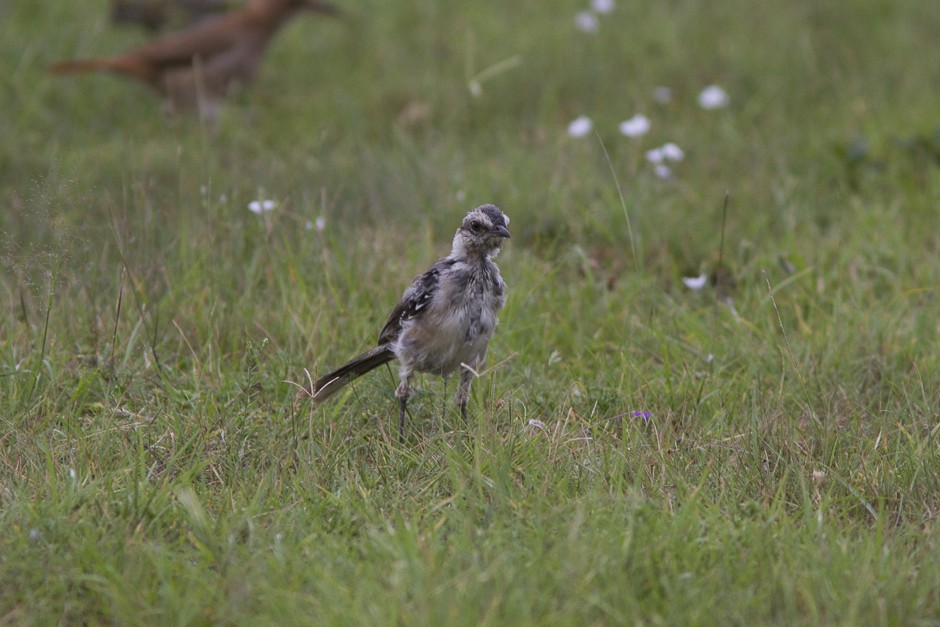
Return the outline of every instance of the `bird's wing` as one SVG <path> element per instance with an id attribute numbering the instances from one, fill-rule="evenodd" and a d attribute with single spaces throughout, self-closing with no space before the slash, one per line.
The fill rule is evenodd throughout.
<path id="1" fill-rule="evenodd" d="M 239 43 L 240 38 L 245 37 L 244 13 L 235 13 L 207 19 L 188 29 L 161 37 L 128 53 L 128 56 L 135 56 L 152 64 L 161 66 L 188 65 L 192 63 L 194 57 L 198 56 L 206 59 Z"/>
<path id="2" fill-rule="evenodd" d="M 410 287 L 405 291 L 401 300 L 391 312 L 379 336 L 378 345 L 395 342 L 401 331 L 403 323 L 422 314 L 425 308 L 433 298 L 439 286 L 441 274 L 457 262 L 449 257 L 440 260 L 424 273 L 416 277 Z"/>

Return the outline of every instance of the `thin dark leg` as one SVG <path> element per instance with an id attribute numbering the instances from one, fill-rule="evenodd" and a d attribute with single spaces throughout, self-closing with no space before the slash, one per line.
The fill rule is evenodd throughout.
<path id="1" fill-rule="evenodd" d="M 469 368 L 466 368 L 461 371 L 457 394 L 454 400 L 459 404 L 462 416 L 466 425 L 468 423 L 467 406 L 471 385 L 474 375 L 474 371 Z"/>
<path id="2" fill-rule="evenodd" d="M 399 432 L 399 441 L 402 445 L 405 443 L 404 432 L 405 417 L 407 400 L 406 398 L 400 398 L 400 409 Z"/>
<path id="3" fill-rule="evenodd" d="M 411 371 L 404 363 L 399 371 L 400 379 L 400 383 L 396 391 L 396 395 L 399 399 L 400 403 L 399 434 L 399 443 L 405 444 L 404 431 L 405 418 L 407 401 L 410 395 L 410 386 L 409 382 Z"/>

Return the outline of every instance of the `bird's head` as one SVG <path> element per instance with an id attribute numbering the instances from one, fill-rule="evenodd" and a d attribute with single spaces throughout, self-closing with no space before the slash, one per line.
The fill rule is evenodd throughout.
<path id="1" fill-rule="evenodd" d="M 508 228 L 510 220 L 500 209 L 491 204 L 484 204 L 474 209 L 467 214 L 455 235 L 454 242 L 454 253 L 460 252 L 461 248 L 467 255 L 481 255 L 489 257 L 495 256 L 499 251 L 504 239 L 511 237 Z"/>

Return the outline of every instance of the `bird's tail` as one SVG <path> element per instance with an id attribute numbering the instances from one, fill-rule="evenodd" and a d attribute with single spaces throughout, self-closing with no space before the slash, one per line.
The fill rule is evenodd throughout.
<path id="1" fill-rule="evenodd" d="M 384 364 L 394 359 L 395 355 L 390 345 L 385 343 L 358 356 L 331 372 L 319 378 L 314 384 L 312 400 L 318 403 L 325 401 L 351 381 Z"/>
<path id="2" fill-rule="evenodd" d="M 151 67 L 132 58 L 122 56 L 108 58 L 86 59 L 79 59 L 63 61 L 54 64 L 49 67 L 50 72 L 56 74 L 78 74 L 96 71 L 108 71 L 136 76 L 144 80 L 153 80 L 153 72 Z"/>
<path id="3" fill-rule="evenodd" d="M 55 74 L 77 74 L 110 69 L 106 59 L 78 59 L 76 60 L 69 60 L 56 63 L 49 67 L 49 71 Z"/>

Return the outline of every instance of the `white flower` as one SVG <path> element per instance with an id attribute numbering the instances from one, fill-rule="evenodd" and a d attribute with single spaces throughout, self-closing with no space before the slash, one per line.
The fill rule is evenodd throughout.
<path id="1" fill-rule="evenodd" d="M 672 169 L 668 166 L 664 164 L 660 163 L 654 166 L 654 172 L 656 176 L 662 179 L 668 179 L 672 177 Z"/>
<path id="2" fill-rule="evenodd" d="M 689 288 L 693 290 L 698 290 L 703 289 L 707 282 L 707 275 L 702 274 L 697 277 L 682 277 L 682 282 Z"/>
<path id="3" fill-rule="evenodd" d="M 614 0 L 591 0 L 591 6 L 594 11 L 600 14 L 606 14 L 611 13 L 614 9 Z"/>
<path id="4" fill-rule="evenodd" d="M 680 147 L 674 143 L 670 142 L 663 145 L 660 149 L 664 158 L 668 160 L 677 161 L 681 161 L 684 157 L 684 153 Z"/>
<path id="5" fill-rule="evenodd" d="M 619 129 L 622 134 L 628 137 L 639 137 L 647 133 L 650 129 L 651 124 L 648 118 L 641 114 L 637 114 L 621 123 Z"/>
<path id="6" fill-rule="evenodd" d="M 590 118 L 582 115 L 573 120 L 568 127 L 568 134 L 572 137 L 579 138 L 587 135 L 593 130 L 593 123 Z"/>
<path id="7" fill-rule="evenodd" d="M 651 163 L 658 164 L 664 160 L 664 156 L 662 148 L 654 148 L 646 151 L 645 156 L 646 160 Z"/>
<path id="8" fill-rule="evenodd" d="M 249 202 L 248 209 L 254 213 L 260 215 L 263 213 L 271 211 L 276 207 L 275 201 L 271 200 L 256 201 Z"/>
<path id="9" fill-rule="evenodd" d="M 671 88 L 664 86 L 659 86 L 654 89 L 653 93 L 653 97 L 655 101 L 662 104 L 666 104 L 672 100 L 672 92 Z"/>
<path id="10" fill-rule="evenodd" d="M 646 161 L 656 164 L 660 164 L 667 160 L 672 161 L 681 161 L 684 157 L 684 153 L 680 147 L 674 143 L 670 142 L 659 147 L 648 150 L 645 154 Z"/>
<path id="11" fill-rule="evenodd" d="M 326 221 L 323 216 L 319 216 L 316 220 L 314 224 L 315 228 L 318 233 L 322 233 L 325 229 L 326 225 Z"/>
<path id="12" fill-rule="evenodd" d="M 703 109 L 710 110 L 717 109 L 725 107 L 729 104 L 730 98 L 726 91 L 717 85 L 709 85 L 701 91 L 698 97 L 698 103 Z"/>
<path id="13" fill-rule="evenodd" d="M 576 14 L 575 19 L 575 23 L 578 30 L 587 33 L 593 33 L 598 30 L 599 24 L 597 17 L 592 13 L 588 11 L 583 11 Z"/>

